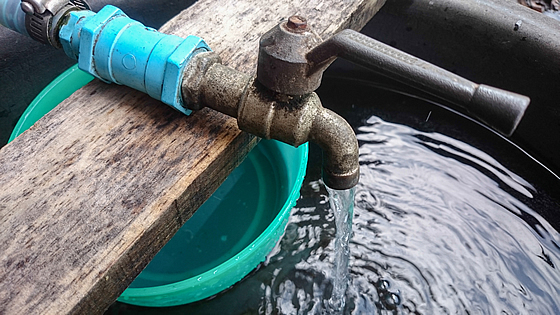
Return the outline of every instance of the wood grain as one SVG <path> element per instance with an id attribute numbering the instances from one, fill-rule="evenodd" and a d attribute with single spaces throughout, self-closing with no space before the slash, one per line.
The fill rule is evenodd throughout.
<path id="1" fill-rule="evenodd" d="M 141 93 L 125 87 L 94 81 L 78 91 L 0 151 L 0 314 L 35 314 L 100 313 L 110 305 L 158 251 L 243 159 L 257 141 L 255 137 L 239 131 L 235 120 L 213 111 L 204 109 L 186 117 Z M 348 1 L 305 0 L 295 1 L 250 0 L 222 1 L 201 0 L 162 27 L 161 31 L 182 36 L 192 34 L 205 38 L 209 45 L 222 56 L 225 64 L 249 73 L 255 72 L 259 36 L 292 13 L 306 16 L 318 34 L 327 37 L 344 28 L 360 29 L 375 13 L 385 1 L 352 0 Z"/>

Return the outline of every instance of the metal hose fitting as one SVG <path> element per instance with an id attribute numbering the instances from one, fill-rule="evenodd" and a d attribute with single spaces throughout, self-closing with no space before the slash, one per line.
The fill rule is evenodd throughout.
<path id="1" fill-rule="evenodd" d="M 21 3 L 21 9 L 26 13 L 25 24 L 28 35 L 32 38 L 42 43 L 51 45 L 57 48 L 62 48 L 59 40 L 59 36 L 58 32 L 67 14 L 71 11 L 86 10 L 90 9 L 89 5 L 83 0 L 23 0 Z"/>

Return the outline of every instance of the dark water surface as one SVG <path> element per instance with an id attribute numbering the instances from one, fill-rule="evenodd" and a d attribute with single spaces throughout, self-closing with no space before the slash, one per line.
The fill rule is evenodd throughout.
<path id="1" fill-rule="evenodd" d="M 420 132 L 405 126 L 388 123 L 375 116 L 359 129 L 358 139 L 361 143 L 362 180 L 356 193 L 354 225 L 355 232 L 351 245 L 354 260 L 351 265 L 353 295 L 356 302 L 355 310 L 369 310 L 372 303 L 379 309 L 394 308 L 404 313 L 413 312 L 424 314 L 560 314 L 560 272 L 557 268 L 560 256 L 559 234 L 534 211 L 516 198 L 520 195 L 530 198 L 536 193 L 532 185 L 504 167 L 496 160 L 469 145 L 441 134 Z M 378 285 L 371 284 L 382 280 L 391 284 L 388 292 L 397 293 L 402 301 L 398 306 L 384 304 Z"/>
<path id="2" fill-rule="evenodd" d="M 472 122 L 428 103 L 369 86 L 364 90 L 364 82 L 338 80 L 330 85 L 327 77 L 320 93 L 326 105 L 343 114 L 355 128 L 360 145 L 361 178 L 355 193 L 353 235 L 350 244 L 350 273 L 344 314 L 560 314 L 560 235 L 557 231 L 560 207 L 557 200 L 560 180 L 504 139 Z M 320 182 L 319 153 L 313 149 L 310 158 L 310 168 L 302 190 L 302 195 L 293 211 L 284 236 L 266 261 L 248 277 L 225 292 L 207 300 L 188 305 L 164 309 L 147 309 L 118 303 L 111 307 L 108 314 L 258 314 L 318 314 L 323 312 L 332 291 L 335 225 L 326 190 Z"/>

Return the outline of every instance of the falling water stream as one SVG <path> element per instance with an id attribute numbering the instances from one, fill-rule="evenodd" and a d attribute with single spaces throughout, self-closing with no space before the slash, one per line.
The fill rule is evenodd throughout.
<path id="1" fill-rule="evenodd" d="M 336 234 L 333 246 L 337 249 L 334 254 L 334 259 L 333 266 L 334 270 L 333 275 L 333 287 L 331 296 L 327 304 L 327 310 L 331 313 L 341 312 L 345 305 L 345 293 L 347 288 L 349 277 L 349 266 L 350 250 L 349 246 L 352 230 L 352 222 L 354 202 L 354 195 L 355 189 L 353 188 L 346 190 L 336 190 L 326 187 L 329 194 L 329 203 L 335 218 Z"/>
<path id="2" fill-rule="evenodd" d="M 110 314 L 292 314 L 321 314 L 328 313 L 357 314 L 560 314 L 560 235 L 556 229 L 560 223 L 559 179 L 509 142 L 468 120 L 424 102 L 376 90 L 361 96 L 352 92 L 354 82 L 346 85 L 337 80 L 335 86 L 322 85 L 340 98 L 331 100 L 348 108 L 345 116 L 355 129 L 360 147 L 360 181 L 355 191 L 353 217 L 337 218 L 352 211 L 337 211 L 339 201 L 352 197 L 353 191 L 329 192 L 320 180 L 320 163 L 312 163 L 301 191 L 302 196 L 294 207 L 284 235 L 263 264 L 233 287 L 207 300 L 167 309 L 148 309 L 120 304 L 113 305 Z M 339 239 L 350 238 L 347 249 L 337 241 L 336 235 L 351 225 L 353 231 Z M 310 162 L 317 161 L 317 152 L 311 151 Z M 372 92 L 377 96 L 375 106 L 370 106 Z"/>

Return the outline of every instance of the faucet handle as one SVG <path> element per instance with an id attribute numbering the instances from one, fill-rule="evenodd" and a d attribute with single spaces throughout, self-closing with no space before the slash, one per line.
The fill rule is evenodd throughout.
<path id="1" fill-rule="evenodd" d="M 310 72 L 323 71 L 325 62 L 331 63 L 333 56 L 337 56 L 368 68 L 373 71 L 401 82 L 459 106 L 465 109 L 473 116 L 498 131 L 508 136 L 514 132 L 530 102 L 528 97 L 515 93 L 490 86 L 477 84 L 457 75 L 362 34 L 352 30 L 343 30 L 309 51 L 306 56 L 310 65 Z"/>

